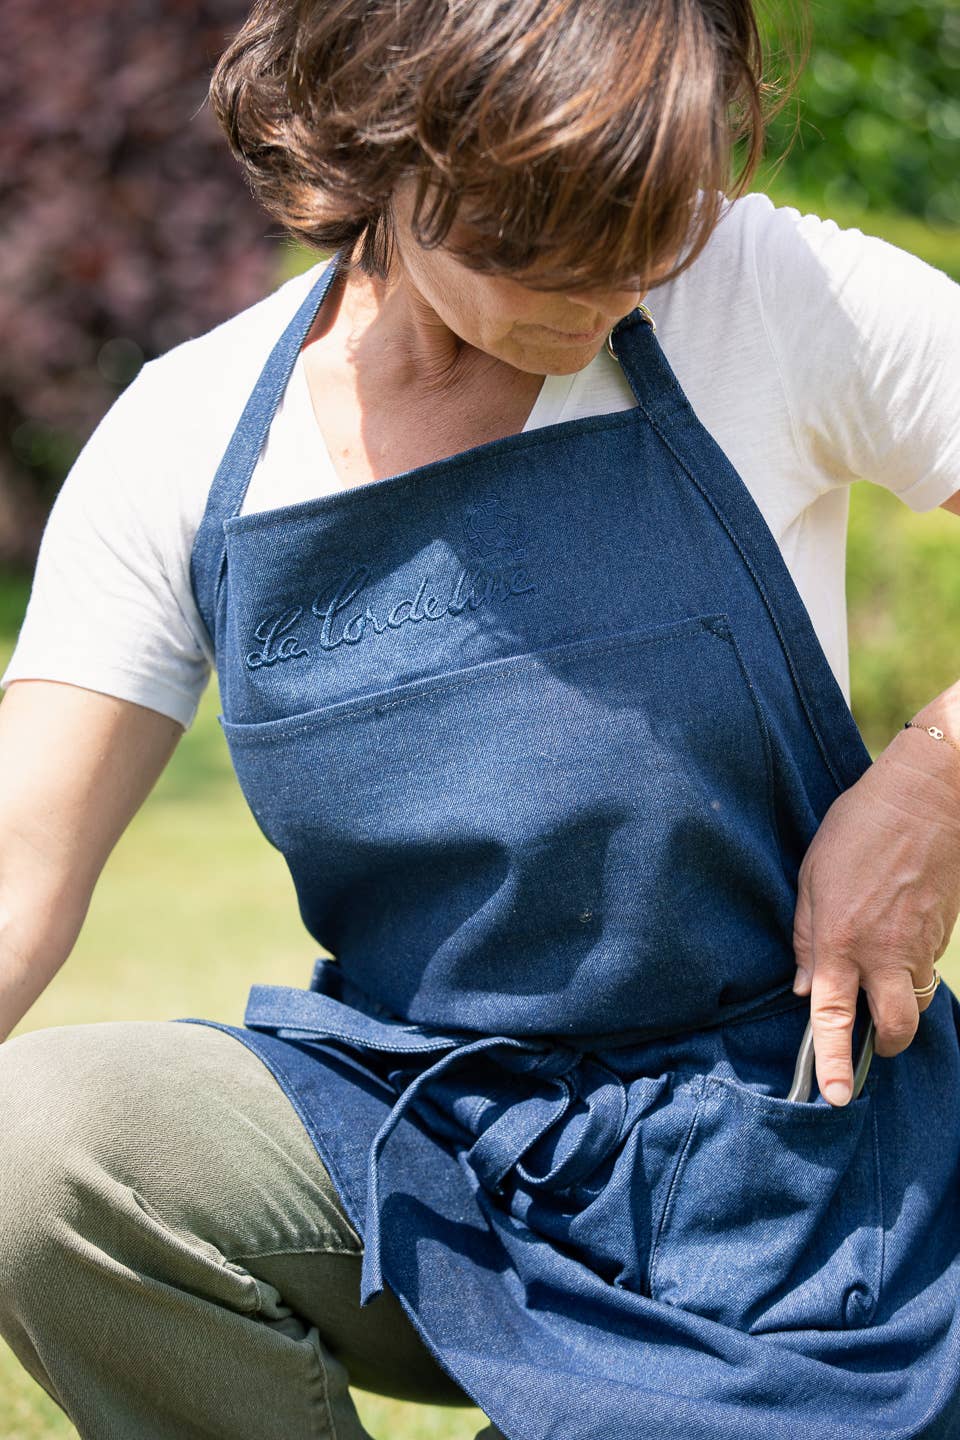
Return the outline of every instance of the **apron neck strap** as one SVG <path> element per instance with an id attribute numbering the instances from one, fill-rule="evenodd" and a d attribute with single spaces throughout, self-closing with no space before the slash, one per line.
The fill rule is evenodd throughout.
<path id="1" fill-rule="evenodd" d="M 264 441 L 287 385 L 298 355 L 323 301 L 336 275 L 343 252 L 337 251 L 316 281 L 269 354 L 219 466 L 212 488 L 219 496 L 219 510 L 223 517 L 238 515 Z"/>
<path id="2" fill-rule="evenodd" d="M 656 326 L 646 306 L 637 306 L 614 326 L 608 338 L 608 347 L 617 359 L 641 409 L 652 420 L 682 408 L 689 408 L 687 397 L 668 362 L 655 333 Z"/>
<path id="3" fill-rule="evenodd" d="M 339 268 L 344 251 L 338 250 L 323 270 L 272 349 L 249 396 L 215 474 L 191 553 L 190 576 L 195 600 L 213 646 L 218 598 L 226 561 L 224 520 L 239 513 L 256 463 L 304 341 Z"/>

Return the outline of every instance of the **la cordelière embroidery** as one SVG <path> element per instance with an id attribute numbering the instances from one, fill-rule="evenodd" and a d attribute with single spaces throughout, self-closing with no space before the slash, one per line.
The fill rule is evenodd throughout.
<path id="1" fill-rule="evenodd" d="M 369 582 L 371 569 L 361 564 L 351 575 L 314 598 L 306 618 L 304 606 L 293 606 L 265 618 L 255 627 L 253 639 L 261 646 L 248 652 L 245 662 L 251 670 L 309 656 L 311 650 L 301 642 L 300 635 L 291 631 L 305 617 L 304 623 L 320 622 L 318 642 L 322 650 L 334 651 L 344 644 L 355 645 L 364 639 L 407 624 L 445 620 L 495 600 L 536 592 L 525 566 L 489 570 L 482 564 L 472 570 L 460 569 L 446 602 L 439 594 L 427 593 L 431 577 L 423 575 L 415 595 L 402 597 L 382 619 L 367 601 L 365 607 L 343 616 Z"/>

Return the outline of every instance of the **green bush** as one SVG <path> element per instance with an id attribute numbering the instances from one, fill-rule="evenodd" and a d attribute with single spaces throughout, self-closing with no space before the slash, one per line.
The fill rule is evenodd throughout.
<path id="1" fill-rule="evenodd" d="M 780 151 L 801 115 L 798 133 L 784 170 L 784 178 L 801 190 L 820 194 L 828 206 L 853 203 L 866 207 L 894 208 L 936 224 L 960 224 L 960 8 L 955 0 L 811 0 L 812 50 L 795 98 L 770 131 L 773 149 Z"/>

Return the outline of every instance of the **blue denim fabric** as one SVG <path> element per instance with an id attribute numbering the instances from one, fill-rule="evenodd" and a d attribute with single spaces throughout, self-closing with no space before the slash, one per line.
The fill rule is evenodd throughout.
<path id="1" fill-rule="evenodd" d="M 306 988 L 253 986 L 242 1028 L 219 1024 L 259 1054 L 297 1109 L 364 1243 L 361 1300 L 393 1289 L 434 1356 L 510 1440 L 798 1440 L 960 1436 L 960 1185 L 960 1003 L 943 985 L 903 1055 L 875 1059 L 863 1093 L 845 1108 L 785 1100 L 809 1005 L 793 996 L 792 929 L 799 863 L 827 809 L 871 759 L 773 536 L 737 473 L 694 414 L 640 310 L 619 322 L 612 343 L 637 400 L 635 409 L 516 434 L 381 481 L 261 512 L 238 513 L 253 466 L 303 340 L 334 273 L 330 262 L 269 356 L 217 472 L 191 560 L 193 590 L 216 649 L 226 739 L 238 778 L 263 833 L 287 857 L 306 929 L 325 949 Z"/>

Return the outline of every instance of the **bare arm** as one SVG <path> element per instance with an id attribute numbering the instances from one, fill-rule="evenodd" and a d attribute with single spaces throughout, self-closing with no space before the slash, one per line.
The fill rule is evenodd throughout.
<path id="1" fill-rule="evenodd" d="M 794 992 L 810 996 L 818 1086 L 839 1085 L 827 1098 L 833 1103 L 848 1103 L 854 1079 L 851 1044 L 860 986 L 867 991 L 870 1013 L 876 1025 L 876 1054 L 894 1057 L 913 1042 L 923 1013 L 934 996 L 917 997 L 916 990 L 932 982 L 935 963 L 943 956 L 960 915 L 960 756 L 953 747 L 914 730 L 900 728 L 860 778 L 832 803 L 812 840 L 800 867 L 793 946 L 799 967 Z M 936 726 L 952 742 L 960 741 L 960 679 L 912 714 L 918 724 Z M 959 489 L 938 507 L 960 515 Z"/>
<path id="2" fill-rule="evenodd" d="M 0 710 L 0 1042 L 7 1038 L 71 953 L 86 915 L 96 882 L 114 845 L 154 785 L 184 731 L 179 722 L 148 708 L 70 684 L 41 680 L 19 680 L 8 685 Z"/>

